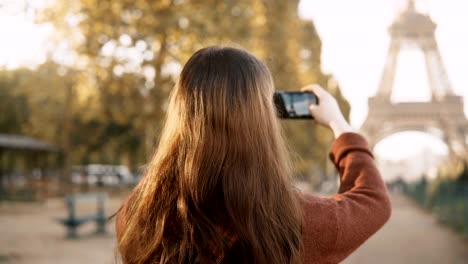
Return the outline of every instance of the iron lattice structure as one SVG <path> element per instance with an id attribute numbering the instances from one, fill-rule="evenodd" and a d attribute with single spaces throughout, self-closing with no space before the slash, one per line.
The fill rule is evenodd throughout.
<path id="1" fill-rule="evenodd" d="M 410 0 L 406 9 L 398 16 L 389 29 L 391 40 L 386 62 L 377 94 L 368 100 L 369 108 L 369 113 L 360 131 L 367 136 L 372 147 L 379 141 L 389 135 L 402 131 L 413 130 L 426 132 L 437 136 L 446 143 L 452 156 L 466 156 L 468 152 L 468 122 L 464 114 L 463 97 L 455 95 L 443 64 L 435 36 L 436 25 L 429 15 L 418 12 L 415 7 L 414 1 Z M 424 56 L 431 98 L 430 102 L 411 102 L 391 103 L 391 97 L 395 80 L 398 56 L 401 50 L 409 46 L 416 47 L 421 50 Z"/>

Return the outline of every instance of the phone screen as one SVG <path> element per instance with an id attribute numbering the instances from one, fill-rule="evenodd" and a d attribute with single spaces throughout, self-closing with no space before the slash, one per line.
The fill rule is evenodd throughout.
<path id="1" fill-rule="evenodd" d="M 281 91 L 279 92 L 275 92 L 274 97 L 274 101 L 277 111 L 278 116 L 282 118 L 301 119 L 311 119 L 313 118 L 310 112 L 309 107 L 310 104 L 317 104 L 318 101 L 316 96 L 312 93 L 304 92 L 287 92 Z"/>

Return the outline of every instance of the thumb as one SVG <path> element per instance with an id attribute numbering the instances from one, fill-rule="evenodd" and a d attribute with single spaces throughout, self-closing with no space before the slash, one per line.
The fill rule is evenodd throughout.
<path id="1" fill-rule="evenodd" d="M 310 104 L 312 105 L 309 105 L 309 109 L 311 113 L 314 113 L 318 111 L 319 109 L 319 105 L 314 104 Z"/>
<path id="2" fill-rule="evenodd" d="M 320 124 L 320 115 L 319 106 L 314 104 L 311 104 L 309 107 L 309 109 L 313 119 L 313 122 L 317 124 Z"/>

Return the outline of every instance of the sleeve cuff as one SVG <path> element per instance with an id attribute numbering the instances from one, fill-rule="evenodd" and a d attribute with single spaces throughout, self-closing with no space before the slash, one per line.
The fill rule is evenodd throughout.
<path id="1" fill-rule="evenodd" d="M 373 158 L 373 155 L 369 148 L 368 142 L 364 137 L 357 133 L 347 132 L 349 133 L 344 133 L 337 138 L 334 142 L 332 146 L 331 151 L 329 155 L 330 159 L 334 164 L 338 164 L 349 152 L 354 151 L 359 151 L 367 153 Z"/>

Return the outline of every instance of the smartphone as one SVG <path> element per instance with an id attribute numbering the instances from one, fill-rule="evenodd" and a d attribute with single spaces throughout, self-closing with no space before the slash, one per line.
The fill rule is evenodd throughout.
<path id="1" fill-rule="evenodd" d="M 278 117 L 288 119 L 314 119 L 309 109 L 310 104 L 318 104 L 318 97 L 313 93 L 308 92 L 292 91 L 276 91 L 273 96 L 274 103 L 276 108 Z"/>

